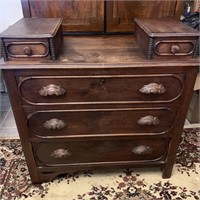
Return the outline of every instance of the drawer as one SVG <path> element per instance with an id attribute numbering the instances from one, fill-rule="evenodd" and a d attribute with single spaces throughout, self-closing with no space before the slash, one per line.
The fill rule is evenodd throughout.
<path id="1" fill-rule="evenodd" d="M 131 162 L 142 162 L 163 160 L 167 152 L 168 148 L 168 140 L 161 139 L 137 140 L 132 139 L 128 140 L 117 140 L 87 141 L 83 141 L 61 142 L 48 142 L 34 143 L 32 144 L 36 162 L 38 166 L 48 166 L 71 165 L 75 166 L 77 165 L 92 164 L 96 163 L 100 164 L 111 163 L 116 163 L 128 161 Z"/>
<path id="2" fill-rule="evenodd" d="M 156 74 L 151 74 L 147 75 L 118 75 L 84 76 L 35 76 L 20 78 L 18 85 L 21 98 L 27 103 L 33 105 L 44 105 L 75 104 L 91 104 L 114 103 L 134 103 L 149 102 L 153 103 L 162 102 L 170 102 L 176 100 L 181 95 L 183 88 L 183 79 L 184 75 L 162 74 L 154 75 Z"/>
<path id="3" fill-rule="evenodd" d="M 185 39 L 180 40 L 176 39 L 177 40 L 166 39 L 163 39 L 155 41 L 154 48 L 154 53 L 158 56 L 188 56 L 194 53 L 196 45 L 196 40 L 183 40 Z"/>
<path id="4" fill-rule="evenodd" d="M 12 41 L 9 40 L 8 42 L 5 42 L 6 51 L 9 58 L 12 59 L 17 59 L 21 58 L 25 59 L 36 58 L 41 58 L 48 57 L 50 56 L 49 49 L 48 40 L 44 40 L 38 41 L 29 39 L 23 40 L 19 39 L 15 41 L 10 42 Z"/>
<path id="5" fill-rule="evenodd" d="M 169 108 L 122 108 L 120 109 L 106 109 L 70 110 L 60 111 L 52 110 L 42 111 L 38 111 L 28 115 L 27 121 L 27 125 L 29 129 L 36 136 L 45 138 L 52 137 L 54 138 L 59 137 L 72 137 L 85 136 L 90 137 L 101 136 L 124 135 L 159 135 L 167 133 L 173 127 L 176 120 L 177 111 L 176 108 L 171 109 Z"/>
<path id="6" fill-rule="evenodd" d="M 139 46 L 142 52 L 143 52 L 147 59 L 157 58 L 176 59 L 180 58 L 181 59 L 186 58 L 186 59 L 195 57 L 198 55 L 199 41 L 199 31 L 196 30 L 183 23 L 179 20 L 172 18 L 145 19 L 135 19 L 136 27 L 136 39 Z"/>
<path id="7" fill-rule="evenodd" d="M 2 46 L 3 57 L 5 61 L 32 61 L 32 60 L 36 61 L 52 60 L 56 60 L 60 52 L 61 47 L 63 42 L 62 29 L 62 18 L 22 18 L 14 24 L 9 27 L 1 33 L 0 37 Z"/>

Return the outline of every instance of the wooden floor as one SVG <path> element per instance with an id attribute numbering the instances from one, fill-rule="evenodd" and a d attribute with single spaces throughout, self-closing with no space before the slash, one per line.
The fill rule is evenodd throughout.
<path id="1" fill-rule="evenodd" d="M 14 118 L 10 103 L 8 96 L 9 95 L 5 92 L 6 93 L 0 93 L 0 138 L 12 138 L 19 137 Z"/>

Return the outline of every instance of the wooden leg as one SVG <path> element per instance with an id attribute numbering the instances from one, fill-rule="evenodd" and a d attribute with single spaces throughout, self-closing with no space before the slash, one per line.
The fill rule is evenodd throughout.
<path id="1" fill-rule="evenodd" d="M 173 165 L 169 165 L 171 166 L 167 165 L 163 168 L 162 177 L 164 179 L 166 179 L 171 178 L 173 167 Z"/>

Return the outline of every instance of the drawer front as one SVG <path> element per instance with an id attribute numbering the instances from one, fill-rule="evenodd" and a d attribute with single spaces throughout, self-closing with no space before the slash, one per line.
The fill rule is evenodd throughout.
<path id="1" fill-rule="evenodd" d="M 132 162 L 141 162 L 162 160 L 165 156 L 168 148 L 168 140 L 161 139 L 137 140 L 131 139 L 133 140 L 117 140 L 89 141 L 55 142 L 50 143 L 45 142 L 41 143 L 33 143 L 33 149 L 37 165 L 40 166 L 46 165 L 47 166 L 71 165 L 92 164 L 96 163 L 101 164 L 101 162 L 105 164 L 106 162 L 111 163 L 123 162 L 127 161 Z"/>
<path id="2" fill-rule="evenodd" d="M 40 111 L 30 114 L 27 119 L 27 126 L 35 136 L 46 138 L 51 137 L 55 138 L 58 137 L 72 137 L 85 136 L 90 137 L 101 136 L 124 135 L 147 135 L 145 134 L 154 135 L 158 135 L 167 133 L 174 125 L 176 118 L 177 112 L 176 108 L 171 109 L 169 108 L 126 108 L 122 109 L 102 109 L 74 110 L 58 111 L 52 110 L 44 111 Z"/>
<path id="3" fill-rule="evenodd" d="M 159 40 L 155 42 L 154 47 L 154 53 L 159 56 L 176 56 L 174 57 L 181 56 L 188 56 L 193 54 L 195 50 L 197 41 L 195 40 L 166 40 L 162 39 L 164 40 Z"/>
<path id="4" fill-rule="evenodd" d="M 8 60 L 28 60 L 34 58 L 34 59 L 43 58 L 50 57 L 48 40 L 43 40 L 39 41 L 27 39 L 27 41 L 19 41 L 21 40 L 13 41 L 9 41 L 5 42 L 6 53 L 7 53 Z"/>
<path id="5" fill-rule="evenodd" d="M 176 100 L 181 95 L 183 88 L 183 75 L 181 76 L 169 74 L 163 75 L 128 75 L 82 76 L 36 76 L 21 78 L 19 82 L 19 89 L 21 97 L 26 103 L 34 105 L 47 105 L 51 104 L 55 105 L 64 104 L 82 104 L 117 103 L 135 103 L 148 102 L 152 103 L 161 102 L 170 102 Z"/>

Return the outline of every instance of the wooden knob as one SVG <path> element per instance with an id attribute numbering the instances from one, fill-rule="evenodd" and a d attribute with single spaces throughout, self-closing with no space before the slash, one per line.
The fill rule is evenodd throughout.
<path id="1" fill-rule="evenodd" d="M 178 53 L 180 49 L 178 45 L 172 45 L 171 48 L 171 53 L 174 54 Z"/>
<path id="2" fill-rule="evenodd" d="M 32 49 L 29 47 L 25 47 L 24 50 L 24 54 L 28 56 L 31 56 L 32 54 Z"/>

